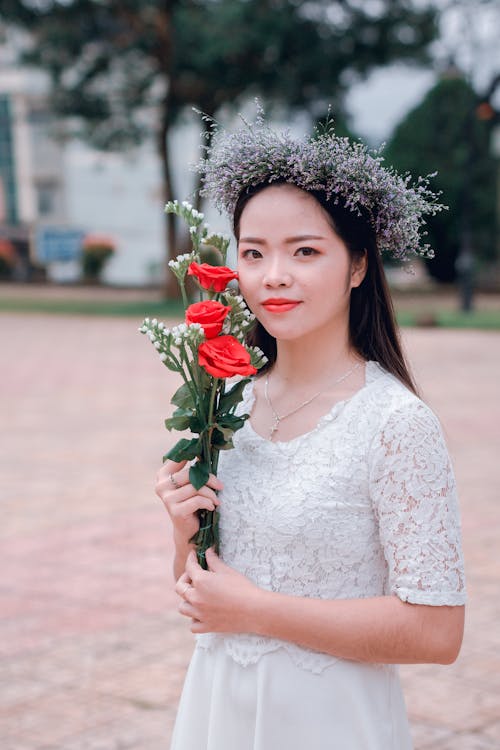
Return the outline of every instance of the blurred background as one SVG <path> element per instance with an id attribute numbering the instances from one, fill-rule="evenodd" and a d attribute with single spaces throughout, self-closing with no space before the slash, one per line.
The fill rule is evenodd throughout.
<path id="1" fill-rule="evenodd" d="M 427 240 L 437 252 L 434 260 L 414 263 L 414 273 L 386 265 L 408 356 L 425 399 L 440 417 L 456 469 L 462 513 L 469 594 L 466 635 L 460 660 L 449 668 L 422 664 L 402 670 L 416 750 L 500 750 L 499 525 L 500 369 L 500 6 L 496 0 L 157 0 L 0 0 L 0 408 L 1 581 L 0 586 L 0 746 L 2 750 L 155 750 L 166 749 L 193 641 L 173 594 L 171 537 L 166 513 L 154 494 L 154 476 L 175 437 L 163 430 L 176 382 L 137 330 L 145 315 L 177 320 L 183 311 L 167 260 L 190 248 L 184 229 L 162 210 L 167 199 L 187 199 L 204 211 L 213 230 L 229 232 L 228 224 L 209 206 L 199 204 L 196 177 L 190 169 L 210 135 L 197 109 L 231 128 L 240 112 L 252 118 L 258 96 L 275 125 L 305 135 L 331 111 L 338 133 L 384 149 L 386 162 L 414 175 L 438 172 L 432 183 L 450 209 L 429 220 Z"/>
<path id="2" fill-rule="evenodd" d="M 188 199 L 198 205 L 196 177 L 190 170 L 211 133 L 193 107 L 229 126 L 239 112 L 254 113 L 254 97 L 259 95 L 275 124 L 305 134 L 332 109 L 338 132 L 379 147 L 384 142 L 386 162 L 414 175 L 438 172 L 433 184 L 450 210 L 429 219 L 428 240 L 437 251 L 434 261 L 416 266 L 414 276 L 389 269 L 394 286 L 440 294 L 443 308 L 480 309 L 475 322 L 492 325 L 491 298 L 475 305 L 474 294 L 497 294 L 500 288 L 499 254 L 500 56 L 498 41 L 500 14 L 498 2 L 485 0 L 368 0 L 364 2 L 229 1 L 178 2 L 3 0 L 0 9 L 0 273 L 3 283 L 79 286 L 99 284 L 116 289 L 159 289 L 161 299 L 175 299 L 178 289 L 166 263 L 188 243 L 173 217 L 164 217 L 162 207 L 169 198 Z M 214 229 L 226 229 L 223 219 L 204 207 Z M 432 308 L 426 323 L 441 321 Z M 16 296 L 29 295 L 31 288 L 23 286 Z"/>

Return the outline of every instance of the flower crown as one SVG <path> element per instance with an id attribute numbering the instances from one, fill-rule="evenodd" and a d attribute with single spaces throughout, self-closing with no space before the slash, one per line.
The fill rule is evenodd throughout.
<path id="1" fill-rule="evenodd" d="M 255 123 L 249 123 L 242 117 L 243 126 L 234 133 L 221 131 L 216 121 L 206 115 L 201 116 L 210 123 L 213 138 L 211 146 L 205 146 L 206 158 L 202 158 L 194 168 L 202 177 L 201 195 L 210 198 L 219 209 L 231 217 L 240 194 L 250 187 L 277 181 L 285 181 L 307 191 L 324 191 L 328 200 L 335 196 L 335 202 L 342 198 L 347 208 L 359 214 L 365 209 L 374 228 L 379 252 L 389 254 L 396 259 L 407 260 L 413 256 L 434 257 L 434 253 L 428 244 L 421 244 L 420 229 L 425 223 L 424 214 L 432 215 L 448 207 L 437 202 L 440 193 L 433 193 L 429 187 L 429 178 L 434 177 L 436 173 L 421 177 L 411 186 L 409 174 L 400 175 L 392 168 L 383 166 L 381 149 L 370 152 L 364 144 L 335 135 L 331 119 L 321 129 L 316 128 L 312 137 L 300 140 L 294 139 L 288 131 L 280 132 L 274 130 L 265 122 L 263 109 L 259 105 Z"/>

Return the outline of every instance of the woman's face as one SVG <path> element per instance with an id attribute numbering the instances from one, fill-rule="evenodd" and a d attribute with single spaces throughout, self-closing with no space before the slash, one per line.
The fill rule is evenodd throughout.
<path id="1" fill-rule="evenodd" d="M 344 243 L 332 228 L 327 215 L 312 195 L 292 185 L 269 186 L 258 193 L 246 204 L 240 219 L 238 249 L 238 269 L 240 290 L 252 312 L 269 333 L 278 340 L 294 340 L 306 335 L 318 334 L 340 327 L 347 333 L 351 289 L 361 283 L 365 270 L 365 260 L 353 264 Z"/>

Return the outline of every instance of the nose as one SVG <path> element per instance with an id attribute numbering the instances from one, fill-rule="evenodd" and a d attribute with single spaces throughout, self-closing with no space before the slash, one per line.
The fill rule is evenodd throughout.
<path id="1" fill-rule="evenodd" d="M 270 259 L 265 271 L 263 278 L 263 282 L 266 288 L 283 287 L 289 287 L 292 282 L 292 278 L 283 260 L 278 257 L 274 257 L 276 258 Z"/>

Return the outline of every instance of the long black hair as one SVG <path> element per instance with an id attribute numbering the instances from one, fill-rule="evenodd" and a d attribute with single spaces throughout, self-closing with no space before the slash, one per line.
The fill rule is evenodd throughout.
<path id="1" fill-rule="evenodd" d="M 334 230 L 344 243 L 353 262 L 367 255 L 367 268 L 365 276 L 360 285 L 351 290 L 349 317 L 349 333 L 351 345 L 365 360 L 375 360 L 386 370 L 395 376 L 416 395 L 417 389 L 403 353 L 390 292 L 377 246 L 375 232 L 367 214 L 361 210 L 359 214 L 345 207 L 345 201 L 338 196 L 327 197 L 323 191 L 307 191 L 323 208 Z M 276 341 L 257 320 L 255 327 L 248 333 L 247 344 L 261 347 L 269 360 L 261 372 L 273 365 L 277 355 Z M 240 222 L 243 210 L 252 197 L 268 187 L 288 183 L 286 182 L 263 183 L 247 189 L 239 195 L 233 215 L 233 229 L 235 237 L 239 239 Z"/>

